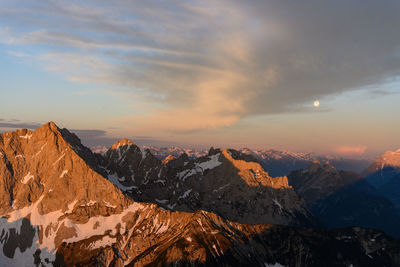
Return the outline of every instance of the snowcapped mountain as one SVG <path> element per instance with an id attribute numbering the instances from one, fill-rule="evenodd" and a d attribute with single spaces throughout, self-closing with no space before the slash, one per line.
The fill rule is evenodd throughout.
<path id="1" fill-rule="evenodd" d="M 192 160 L 184 153 L 179 158 L 169 160 L 166 164 L 155 158 L 148 149 L 142 150 L 127 139 L 116 142 L 105 155 L 105 165 L 109 172 L 109 179 L 122 190 L 126 192 L 135 200 L 155 203 L 167 209 L 186 211 L 194 211 L 201 209 L 216 213 L 228 219 L 244 223 L 269 223 L 287 225 L 314 225 L 313 219 L 306 208 L 304 202 L 288 184 L 287 177 L 280 177 L 272 178 L 252 156 L 233 150 L 210 149 L 207 155 Z"/>
<path id="2" fill-rule="evenodd" d="M 334 156 L 328 156 L 318 155 L 311 153 L 306 153 L 286 151 L 271 149 L 256 149 L 242 148 L 237 150 L 242 153 L 251 155 L 261 163 L 265 170 L 268 170 L 268 173 L 273 176 L 283 176 L 288 175 L 291 171 L 306 168 L 314 161 L 324 162 L 328 161 L 337 168 L 342 170 L 351 171 L 359 173 L 365 169 L 370 163 L 370 161 L 361 159 L 351 159 Z M 204 150 L 188 149 L 176 147 L 166 147 L 162 148 L 151 146 L 142 146 L 141 149 L 148 149 L 156 157 L 161 160 L 170 155 L 174 156 L 176 158 L 185 153 L 189 158 L 194 159 L 207 155 L 208 150 Z M 93 151 L 98 151 L 98 148 Z"/>
<path id="3" fill-rule="evenodd" d="M 322 266 L 328 262 L 333 266 L 341 265 L 366 266 L 399 266 L 400 246 L 396 241 L 379 231 L 359 228 L 350 228 L 338 230 L 325 230 L 289 226 L 302 223 L 297 212 L 304 215 L 308 214 L 301 200 L 288 185 L 286 178 L 271 178 L 249 157 L 233 150 L 210 150 L 207 156 L 191 161 L 185 155 L 164 164 L 147 150 L 142 151 L 133 143 L 127 140 L 118 141 L 104 156 L 93 153 L 81 144 L 79 138 L 65 129 L 59 128 L 51 122 L 34 131 L 24 129 L 0 134 L 0 266 L 141 266 L 145 265 L 164 266 L 205 266 Z M 217 213 L 239 219 L 243 216 L 249 216 L 249 220 L 258 220 L 249 208 L 262 220 L 274 220 L 288 225 L 258 224 L 245 224 L 222 217 L 213 212 L 196 209 L 195 204 L 213 211 L 212 203 Z M 208 197 L 215 189 L 221 189 L 214 194 L 222 197 Z M 159 204 L 143 202 L 136 199 L 153 200 Z M 220 204 L 231 200 L 235 205 Z M 233 187 L 229 192 L 220 186 Z M 164 193 L 172 199 L 162 198 Z M 249 197 L 240 202 L 239 197 Z M 264 218 L 260 211 L 268 213 Z M 310 218 L 306 216 L 304 220 L 308 222 Z"/>
<path id="4" fill-rule="evenodd" d="M 202 150 L 189 148 L 173 147 L 164 147 L 148 146 L 144 145 L 140 147 L 143 151 L 144 150 L 148 149 L 155 157 L 159 159 L 163 159 L 168 156 L 171 155 L 177 158 L 183 154 L 187 154 L 188 157 L 193 159 L 207 155 L 208 151 L 209 150 Z"/>

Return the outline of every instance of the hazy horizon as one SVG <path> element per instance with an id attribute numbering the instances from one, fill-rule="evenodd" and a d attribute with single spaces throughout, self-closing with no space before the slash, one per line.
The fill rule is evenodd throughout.
<path id="1" fill-rule="evenodd" d="M 371 162 L 381 155 L 384 151 L 375 155 L 368 154 L 338 153 L 334 151 L 329 153 L 319 152 L 308 150 L 292 150 L 281 147 L 273 147 L 251 146 L 246 145 L 226 146 L 215 145 L 205 146 L 180 144 L 171 142 L 162 142 L 164 141 L 150 139 L 145 136 L 138 138 L 132 138 L 124 136 L 118 137 L 109 137 L 105 136 L 105 131 L 97 130 L 67 129 L 79 137 L 83 145 L 95 151 L 98 149 L 103 150 L 104 148 L 108 150 L 113 144 L 117 143 L 121 140 L 126 138 L 143 148 L 147 147 L 160 148 L 169 148 L 192 149 L 199 152 L 204 151 L 208 151 L 211 147 L 223 149 L 227 148 L 234 149 L 269 150 L 273 150 L 285 152 L 311 154 L 317 156 L 336 156 L 348 159 L 357 159 L 371 161 Z M 5 122 L 1 120 L 0 124 L 8 127 L 0 127 L 0 134 L 7 132 L 12 132 L 18 129 L 29 129 L 34 131 L 43 125 L 37 124 L 29 124 L 16 121 L 18 120 L 13 120 L 13 122 Z M 354 148 L 341 147 L 342 150 L 350 149 Z M 55 122 L 59 128 L 66 128 L 59 125 Z"/>
<path id="2" fill-rule="evenodd" d="M 53 1 L 1 1 L 0 10 L 0 94 L 0 132 L 20 128 L 36 128 L 41 124 L 51 121 L 78 134 L 87 146 L 108 145 L 125 136 L 140 144 L 197 148 L 219 147 L 273 149 L 343 156 L 353 158 L 374 158 L 386 151 L 400 149 L 400 126 L 398 117 L 400 109 L 400 36 L 398 32 L 400 2 L 386 0 L 382 2 L 369 0 L 361 2 L 308 0 L 300 2 L 271 1 L 254 1 L 251 5 L 238 1 L 223 2 L 205 1 L 149 1 L 112 4 L 106 1 L 65 2 Z"/>

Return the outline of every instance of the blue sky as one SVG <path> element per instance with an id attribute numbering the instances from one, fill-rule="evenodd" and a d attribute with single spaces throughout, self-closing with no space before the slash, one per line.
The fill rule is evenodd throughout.
<path id="1" fill-rule="evenodd" d="M 117 138 L 127 137 L 143 143 L 200 147 L 208 146 L 270 148 L 365 157 L 400 148 L 399 104 L 400 38 L 398 34 L 400 4 L 396 1 L 315 1 L 309 0 L 298 2 L 270 0 L 266 1 L 255 1 L 250 5 L 240 1 L 219 2 L 211 1 L 112 1 L 0 1 L 0 123 L 39 124 L 52 120 L 62 127 L 85 130 L 98 130 L 89 142 L 90 134 L 83 137 L 89 145 L 108 143 Z M 317 109 L 312 106 L 315 99 L 322 103 Z"/>

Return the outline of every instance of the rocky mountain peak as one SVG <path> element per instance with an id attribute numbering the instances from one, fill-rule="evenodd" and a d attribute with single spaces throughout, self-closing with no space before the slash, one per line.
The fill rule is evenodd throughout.
<path id="1" fill-rule="evenodd" d="M 136 146 L 136 144 L 126 138 L 125 138 L 123 139 L 122 139 L 118 141 L 112 145 L 111 149 L 115 150 L 121 147 L 126 146 Z"/>
<path id="2" fill-rule="evenodd" d="M 374 162 L 369 166 L 367 170 L 372 172 L 380 170 L 384 168 L 389 167 L 400 168 L 400 148 L 399 150 L 393 151 L 387 151 Z"/>
<path id="3" fill-rule="evenodd" d="M 322 165 L 321 161 L 315 160 L 309 165 L 310 166 L 302 171 L 309 172 L 310 174 L 321 175 L 329 174 L 333 176 L 334 176 L 338 174 L 338 170 L 332 165 L 331 165 L 329 161 L 325 161 Z"/>
<path id="4" fill-rule="evenodd" d="M 339 171 L 327 161 L 322 165 L 319 161 L 315 161 L 307 168 L 291 172 L 288 176 L 289 184 L 292 185 L 296 192 L 303 197 L 310 206 L 318 200 L 326 197 L 330 194 L 345 186 L 355 182 L 361 178 L 360 176 L 354 173 Z"/>
<path id="5" fill-rule="evenodd" d="M 221 152 L 222 151 L 218 148 L 211 147 L 208 152 L 208 156 L 211 156 L 217 154 Z"/>
<path id="6" fill-rule="evenodd" d="M 252 155 L 243 154 L 235 150 L 229 149 L 231 150 L 225 149 L 222 152 L 222 156 L 232 164 L 239 172 L 239 176 L 250 186 L 270 186 L 273 188 L 290 188 L 288 184 L 287 177 L 283 177 L 271 178 L 268 174 L 263 168 L 260 163 L 253 159 Z"/>
<path id="7" fill-rule="evenodd" d="M 169 155 L 162 160 L 162 162 L 164 165 L 169 163 L 171 161 L 176 159 L 176 157 L 174 157 L 174 156 L 170 154 L 171 155 Z"/>
<path id="8" fill-rule="evenodd" d="M 77 200 L 84 202 L 101 202 L 101 197 L 109 195 L 112 202 L 117 206 L 124 203 L 126 198 L 106 179 L 102 176 L 102 172 L 99 166 L 99 159 L 87 148 L 82 145 L 78 137 L 66 129 L 60 129 L 52 121 L 33 131 L 24 129 L 1 134 L 0 150 L 2 155 L 0 162 L 0 172 L 4 178 L 0 180 L 0 212 L 4 212 L 31 206 L 35 202 L 39 203 L 37 207 L 42 214 L 68 208 L 70 204 Z M 72 194 L 65 194 L 65 192 L 75 192 Z"/>
<path id="9" fill-rule="evenodd" d="M 56 132 L 60 130 L 60 128 L 52 121 L 50 121 L 44 124 L 36 130 L 43 131 L 49 131 Z"/>
<path id="10" fill-rule="evenodd" d="M 400 150 L 395 151 L 387 151 L 365 169 L 362 174 L 364 175 L 369 183 L 375 187 L 378 188 L 388 183 L 400 173 Z"/>
<path id="11" fill-rule="evenodd" d="M 287 183 L 286 177 L 271 178 L 258 162 L 234 150 L 223 150 L 215 149 L 208 155 L 195 159 L 189 159 L 186 154 L 165 165 L 147 150 L 142 151 L 129 140 L 121 140 L 103 156 L 94 154 L 82 144 L 76 135 L 50 122 L 34 131 L 24 129 L 6 133 L 0 135 L 0 266 L 89 266 L 200 265 L 253 266 L 276 265 L 295 266 L 299 258 L 308 260 L 316 266 L 321 266 L 320 262 L 332 261 L 338 267 L 342 262 L 369 265 L 385 262 L 389 266 L 399 266 L 393 259 L 399 259 L 398 246 L 380 232 L 355 229 L 332 231 L 302 228 L 293 226 L 310 226 L 313 219 L 306 208 L 304 202 Z"/>
<path id="12" fill-rule="evenodd" d="M 387 151 L 382 155 L 379 158 L 366 168 L 362 174 L 366 177 L 367 181 L 373 186 L 378 189 L 382 187 L 390 188 L 392 184 L 397 184 L 398 182 L 397 180 L 400 176 L 400 149 L 395 151 Z"/>

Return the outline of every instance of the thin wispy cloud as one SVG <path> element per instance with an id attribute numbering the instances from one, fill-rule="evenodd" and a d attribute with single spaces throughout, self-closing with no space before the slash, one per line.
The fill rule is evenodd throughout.
<path id="1" fill-rule="evenodd" d="M 339 146 L 333 151 L 336 153 L 340 155 L 351 156 L 359 156 L 364 154 L 367 149 L 367 146 Z"/>
<path id="2" fill-rule="evenodd" d="M 41 124 L 34 122 L 21 122 L 17 120 L 8 120 L 0 119 L 0 130 L 3 129 L 15 129 L 19 128 L 34 129 L 38 128 L 42 125 Z"/>
<path id="3" fill-rule="evenodd" d="M 28 55 L 24 48 L 32 45 L 38 48 L 29 58 L 38 62 L 47 70 L 62 74 L 71 81 L 97 83 L 112 86 L 115 95 L 131 95 L 141 103 L 140 110 L 132 109 L 132 115 L 114 119 L 126 125 L 133 124 L 140 129 L 179 132 L 187 132 L 233 125 L 244 118 L 255 115 L 268 115 L 309 110 L 305 106 L 314 100 L 356 89 L 373 90 L 369 85 L 382 83 L 400 73 L 400 37 L 398 33 L 400 2 L 387 0 L 381 1 L 324 1 L 308 0 L 299 2 L 271 0 L 254 2 L 250 5 L 240 1 L 221 2 L 211 1 L 119 1 L 115 2 L 101 1 L 68 2 L 56 1 L 13 1 L 0 6 L 1 28 L 0 41 L 13 47 L 11 54 L 18 56 Z"/>

